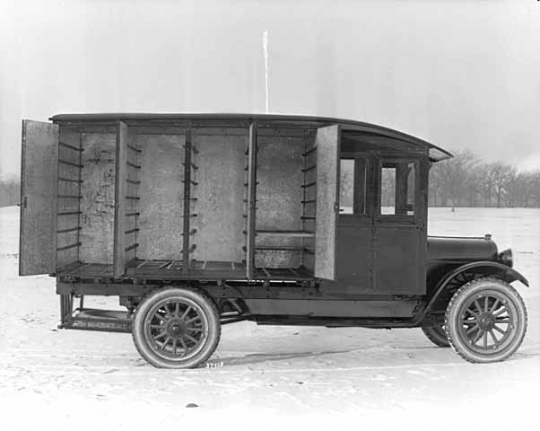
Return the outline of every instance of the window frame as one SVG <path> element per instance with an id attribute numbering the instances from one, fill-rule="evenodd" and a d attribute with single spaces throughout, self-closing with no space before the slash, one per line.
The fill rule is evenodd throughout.
<path id="1" fill-rule="evenodd" d="M 373 163 L 368 154 L 362 153 L 363 154 L 356 153 L 352 154 L 343 152 L 340 156 L 340 188 L 341 186 L 341 160 L 354 160 L 353 173 L 353 190 L 352 194 L 353 202 L 353 213 L 339 213 L 339 220 L 342 222 L 354 222 L 362 220 L 367 220 L 371 218 L 372 203 L 373 199 L 372 192 L 373 187 L 370 185 L 372 176 L 371 170 Z M 359 167 L 363 165 L 364 168 L 363 193 L 361 193 L 361 183 L 359 183 L 359 176 L 363 170 Z M 357 212 L 360 204 L 359 200 L 363 200 L 363 212 Z M 341 209 L 341 200 L 339 204 Z"/>
<path id="2" fill-rule="evenodd" d="M 420 216 L 419 212 L 420 204 L 420 158 L 407 157 L 403 158 L 391 157 L 387 157 L 381 156 L 376 163 L 376 170 L 375 174 L 376 180 L 375 191 L 376 199 L 374 199 L 374 219 L 376 223 L 395 222 L 401 222 L 407 224 L 415 224 Z M 382 171 L 386 164 L 394 164 L 396 167 L 396 188 L 395 193 L 397 194 L 398 190 L 397 165 L 406 164 L 412 163 L 414 167 L 414 184 L 413 207 L 413 214 L 381 214 L 382 194 Z M 405 198 L 407 200 L 408 194 Z"/>

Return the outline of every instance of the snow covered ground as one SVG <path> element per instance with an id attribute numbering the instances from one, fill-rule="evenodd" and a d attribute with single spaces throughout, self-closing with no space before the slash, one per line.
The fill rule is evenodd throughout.
<path id="1" fill-rule="evenodd" d="M 275 429 L 347 427 L 357 429 L 420 428 L 454 429 L 458 426 L 507 427 L 522 426 L 529 430 L 537 420 L 540 395 L 540 211 L 524 209 L 458 209 L 453 213 L 447 208 L 430 210 L 430 235 L 482 235 L 489 231 L 501 249 L 510 246 L 514 249 L 515 267 L 529 279 L 532 287 L 517 286 L 525 299 L 529 313 L 529 329 L 521 350 L 505 363 L 474 365 L 464 361 L 450 349 L 437 348 L 428 341 L 418 329 L 382 330 L 297 327 L 265 327 L 246 322 L 225 326 L 220 344 L 208 368 L 193 370 L 162 370 L 153 368 L 139 357 L 128 334 L 121 334 L 58 330 L 59 300 L 55 293 L 54 279 L 44 276 L 18 278 L 18 207 L 0 208 L 0 429 L 12 430 L 65 428 L 88 429 L 155 429 L 173 426 L 181 430 L 194 425 L 199 429 Z M 102 306 L 115 305 L 115 300 L 95 297 L 94 304 Z M 197 404 L 197 408 L 186 407 L 189 403 Z"/>

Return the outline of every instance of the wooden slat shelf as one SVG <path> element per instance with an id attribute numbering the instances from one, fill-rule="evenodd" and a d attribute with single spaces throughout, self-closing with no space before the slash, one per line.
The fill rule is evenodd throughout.
<path id="1" fill-rule="evenodd" d="M 314 146 L 302 154 L 303 157 L 305 157 L 314 152 L 314 150 L 315 152 L 317 148 L 318 147 Z"/>
<path id="2" fill-rule="evenodd" d="M 69 148 L 70 149 L 78 152 L 82 152 L 83 150 L 84 149 L 79 148 L 61 141 L 59 141 L 59 145 L 65 148 Z"/>
<path id="3" fill-rule="evenodd" d="M 79 226 L 76 227 L 71 228 L 56 230 L 57 234 L 67 233 L 81 230 L 83 228 Z"/>
<path id="4" fill-rule="evenodd" d="M 58 181 L 67 182 L 80 183 L 84 182 L 82 180 L 78 179 L 74 179 L 62 177 L 58 177 Z"/>
<path id="5" fill-rule="evenodd" d="M 305 231 L 277 231 L 261 230 L 257 230 L 256 233 L 257 236 L 263 236 L 296 237 L 314 237 L 314 233 Z"/>
<path id="6" fill-rule="evenodd" d="M 76 163 L 64 160 L 59 159 L 58 162 L 59 163 L 66 165 L 75 167 L 79 168 L 83 168 L 83 165 Z"/>
<path id="7" fill-rule="evenodd" d="M 296 246 L 273 246 L 257 245 L 253 248 L 256 250 L 260 250 L 265 251 L 265 250 L 274 251 L 304 251 L 305 249 L 304 247 Z"/>

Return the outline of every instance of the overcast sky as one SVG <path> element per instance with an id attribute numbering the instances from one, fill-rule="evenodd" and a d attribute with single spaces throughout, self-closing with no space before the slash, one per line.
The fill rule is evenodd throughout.
<path id="1" fill-rule="evenodd" d="M 360 120 L 395 128 L 453 150 L 468 148 L 490 161 L 504 160 L 526 168 L 540 167 L 540 2 L 535 0 L 327 1 L 225 0 L 217 1 L 95 0 L 45 1 L 1 0 L 0 9 L 0 176 L 19 175 L 21 119 L 45 120 L 57 113 L 96 112 L 265 112 L 265 72 L 262 40 L 265 29 L 269 33 L 269 112 L 332 116 Z"/>

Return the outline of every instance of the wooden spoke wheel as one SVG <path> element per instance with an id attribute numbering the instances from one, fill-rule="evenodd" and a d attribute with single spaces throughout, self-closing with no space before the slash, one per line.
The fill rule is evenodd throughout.
<path id="1" fill-rule="evenodd" d="M 436 345 L 440 347 L 451 347 L 449 342 L 445 330 L 444 324 L 434 326 L 424 327 L 421 328 L 423 332 L 430 341 Z"/>
<path id="2" fill-rule="evenodd" d="M 514 288 L 501 280 L 489 278 L 484 278 L 469 282 L 458 290 L 451 299 L 446 312 L 445 321 L 445 330 L 449 341 L 454 350 L 466 360 L 476 363 L 485 363 L 503 361 L 513 354 L 521 344 L 526 332 L 527 322 L 526 309 L 522 298 Z"/>
<path id="3" fill-rule="evenodd" d="M 144 359 L 154 366 L 162 368 L 194 368 L 207 360 L 214 352 L 219 342 L 221 329 L 219 316 L 213 302 L 202 292 L 186 288 L 167 288 L 156 291 L 145 299 L 138 307 L 135 313 L 132 326 L 132 334 L 136 348 Z"/>

